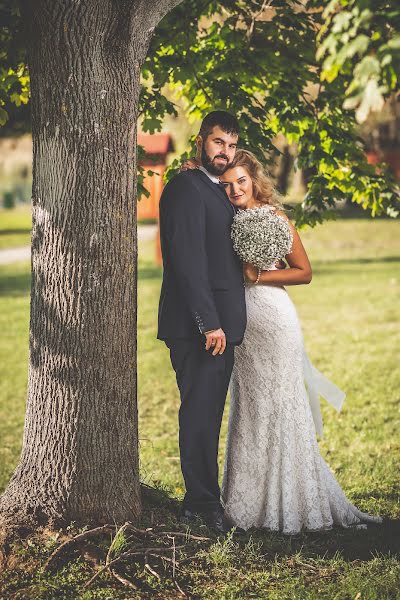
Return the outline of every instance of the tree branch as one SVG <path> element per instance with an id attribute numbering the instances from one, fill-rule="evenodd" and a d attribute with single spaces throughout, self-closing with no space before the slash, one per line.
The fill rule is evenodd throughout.
<path id="1" fill-rule="evenodd" d="M 105 533 L 112 532 L 114 528 L 112 525 L 105 525 L 84 532 L 73 537 L 67 540 L 63 543 L 51 554 L 46 562 L 43 567 L 44 572 L 48 570 L 53 564 L 55 560 L 65 549 L 88 539 L 88 538 L 96 536 Z"/>
<path id="2" fill-rule="evenodd" d="M 135 24 L 140 27 L 146 30 L 154 30 L 165 15 L 181 3 L 183 0 L 141 0 L 135 11 Z"/>

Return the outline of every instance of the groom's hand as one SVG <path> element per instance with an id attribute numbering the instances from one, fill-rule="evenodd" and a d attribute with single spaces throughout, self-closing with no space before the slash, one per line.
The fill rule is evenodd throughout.
<path id="1" fill-rule="evenodd" d="M 210 331 L 205 333 L 206 341 L 205 348 L 207 351 L 211 348 L 213 348 L 212 356 L 216 356 L 217 354 L 221 354 L 225 351 L 226 345 L 226 337 L 224 332 L 221 328 L 219 329 Z"/>

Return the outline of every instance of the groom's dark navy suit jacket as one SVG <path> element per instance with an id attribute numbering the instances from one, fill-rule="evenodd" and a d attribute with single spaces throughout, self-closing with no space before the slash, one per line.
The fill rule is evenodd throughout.
<path id="1" fill-rule="evenodd" d="M 171 362 L 175 372 L 181 399 L 179 414 L 179 440 L 181 465 L 187 491 L 182 506 L 194 511 L 205 512 L 217 510 L 220 505 L 220 492 L 218 480 L 218 442 L 226 395 L 233 366 L 234 344 L 240 343 L 243 337 L 246 323 L 246 315 L 242 267 L 233 250 L 230 232 L 234 211 L 223 189 L 200 170 L 190 170 L 177 175 L 165 186 L 160 203 L 160 231 L 164 270 L 159 309 L 158 337 L 165 341 L 170 351 Z M 225 331 L 228 344 L 223 354 L 214 356 L 205 350 L 204 331 L 221 328 Z"/>
<path id="2" fill-rule="evenodd" d="M 160 231 L 164 270 L 159 309 L 158 338 L 164 340 L 197 338 L 206 331 L 221 328 L 225 331 L 227 343 L 239 344 L 242 340 L 246 324 L 246 314 L 242 267 L 241 263 L 233 250 L 230 232 L 233 217 L 235 212 L 224 190 L 200 170 L 189 170 L 176 175 L 165 187 L 160 202 Z"/>

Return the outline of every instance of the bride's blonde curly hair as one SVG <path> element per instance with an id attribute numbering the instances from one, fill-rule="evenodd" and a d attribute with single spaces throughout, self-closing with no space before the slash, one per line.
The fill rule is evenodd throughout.
<path id="1" fill-rule="evenodd" d="M 253 191 L 255 200 L 275 207 L 281 210 L 283 209 L 280 195 L 275 188 L 270 178 L 260 162 L 252 152 L 242 149 L 238 149 L 232 162 L 228 168 L 243 167 L 248 171 L 253 184 Z"/>

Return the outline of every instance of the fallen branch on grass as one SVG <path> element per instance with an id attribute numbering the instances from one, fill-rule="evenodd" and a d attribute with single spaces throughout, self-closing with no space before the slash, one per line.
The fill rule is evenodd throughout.
<path id="1" fill-rule="evenodd" d="M 108 570 L 119 582 L 128 587 L 138 589 L 133 582 L 114 569 L 119 564 L 130 559 L 134 561 L 143 561 L 143 569 L 161 581 L 161 576 L 157 571 L 153 563 L 151 565 L 151 559 L 157 559 L 172 566 L 172 580 L 178 591 L 181 596 L 186 596 L 176 579 L 176 572 L 179 568 L 180 562 L 177 558 L 177 552 L 187 548 L 189 542 L 197 542 L 211 541 L 211 538 L 193 535 L 187 532 L 159 531 L 155 532 L 152 528 L 144 529 L 137 528 L 132 523 L 126 522 L 116 533 L 114 539 L 109 548 L 104 565 L 83 585 L 85 589 L 89 588 L 102 574 Z M 114 558 L 112 556 L 114 549 L 114 543 L 118 536 L 129 532 L 134 535 L 129 536 L 129 542 L 131 547 Z M 175 537 L 182 539 L 183 543 L 176 546 Z M 142 544 L 140 547 L 134 547 L 135 539 Z M 143 543 L 146 539 L 151 542 L 151 546 L 145 546 Z M 184 562 L 188 562 L 194 558 L 192 557 L 185 557 Z"/>
<path id="2" fill-rule="evenodd" d="M 137 590 L 138 588 L 133 582 L 124 577 L 114 570 L 110 568 L 110 573 L 112 574 L 115 579 L 125 586 L 130 588 L 131 589 Z"/>
<path id="3" fill-rule="evenodd" d="M 48 570 L 63 551 L 67 548 L 81 542 L 86 540 L 91 537 L 94 537 L 103 533 L 112 532 L 115 528 L 112 526 L 107 524 L 84 532 L 77 535 L 72 538 L 67 540 L 58 547 L 50 556 L 46 562 L 43 567 L 44 572 Z"/>
<path id="4" fill-rule="evenodd" d="M 133 551 L 127 551 L 107 563 L 96 572 L 91 579 L 87 581 L 84 585 L 85 588 L 89 587 L 100 575 L 117 564 L 127 559 L 127 558 L 140 557 L 144 558 L 146 561 L 148 556 L 161 559 L 172 563 L 173 559 L 154 553 L 157 552 L 170 552 L 173 548 L 165 548 L 159 547 L 157 548 L 140 548 Z M 182 548 L 185 546 L 180 546 L 176 548 Z M 177 563 L 179 566 L 179 561 Z"/>
<path id="5" fill-rule="evenodd" d="M 162 560 L 165 567 L 170 564 L 172 572 L 172 580 L 177 590 L 181 596 L 186 596 L 176 579 L 176 573 L 182 563 L 190 562 L 195 556 L 186 557 L 181 560 L 177 560 L 177 552 L 187 548 L 191 541 L 196 543 L 212 541 L 209 537 L 192 535 L 188 532 L 174 531 L 154 531 L 153 528 L 142 529 L 135 527 L 131 522 L 126 522 L 115 534 L 107 553 L 104 565 L 82 586 L 87 589 L 104 573 L 108 570 L 115 579 L 125 586 L 137 590 L 138 586 L 125 576 L 116 570 L 117 565 L 129 559 L 142 562 L 144 570 L 148 572 L 161 582 L 161 576 L 151 563 L 152 559 Z M 77 535 L 61 544 L 50 556 L 43 567 L 43 571 L 49 570 L 61 553 L 67 549 L 92 537 L 115 531 L 115 527 L 107 524 L 84 532 Z M 119 536 L 124 536 L 128 531 L 130 535 L 123 542 L 126 549 L 127 545 L 131 546 L 114 558 L 111 557 L 116 550 L 116 541 Z M 175 538 L 180 538 L 183 543 L 175 545 Z M 148 547 L 146 541 L 151 542 Z M 139 546 L 135 548 L 135 542 Z"/>
<path id="6" fill-rule="evenodd" d="M 145 530 L 137 528 L 129 523 L 126 523 L 128 529 L 140 535 L 152 537 L 157 538 L 165 536 L 176 537 L 183 537 L 189 540 L 198 541 L 211 541 L 211 538 L 207 537 L 197 536 L 184 532 L 179 532 L 161 531 L 156 533 L 150 528 Z"/>
<path id="7" fill-rule="evenodd" d="M 101 568 L 85 583 L 83 587 L 86 588 L 90 587 L 97 578 L 108 569 L 112 570 L 112 566 L 113 566 L 129 557 L 139 556 L 143 556 L 145 549 L 141 549 L 135 552 L 128 551 L 123 553 L 118 557 L 112 560 Z"/>

